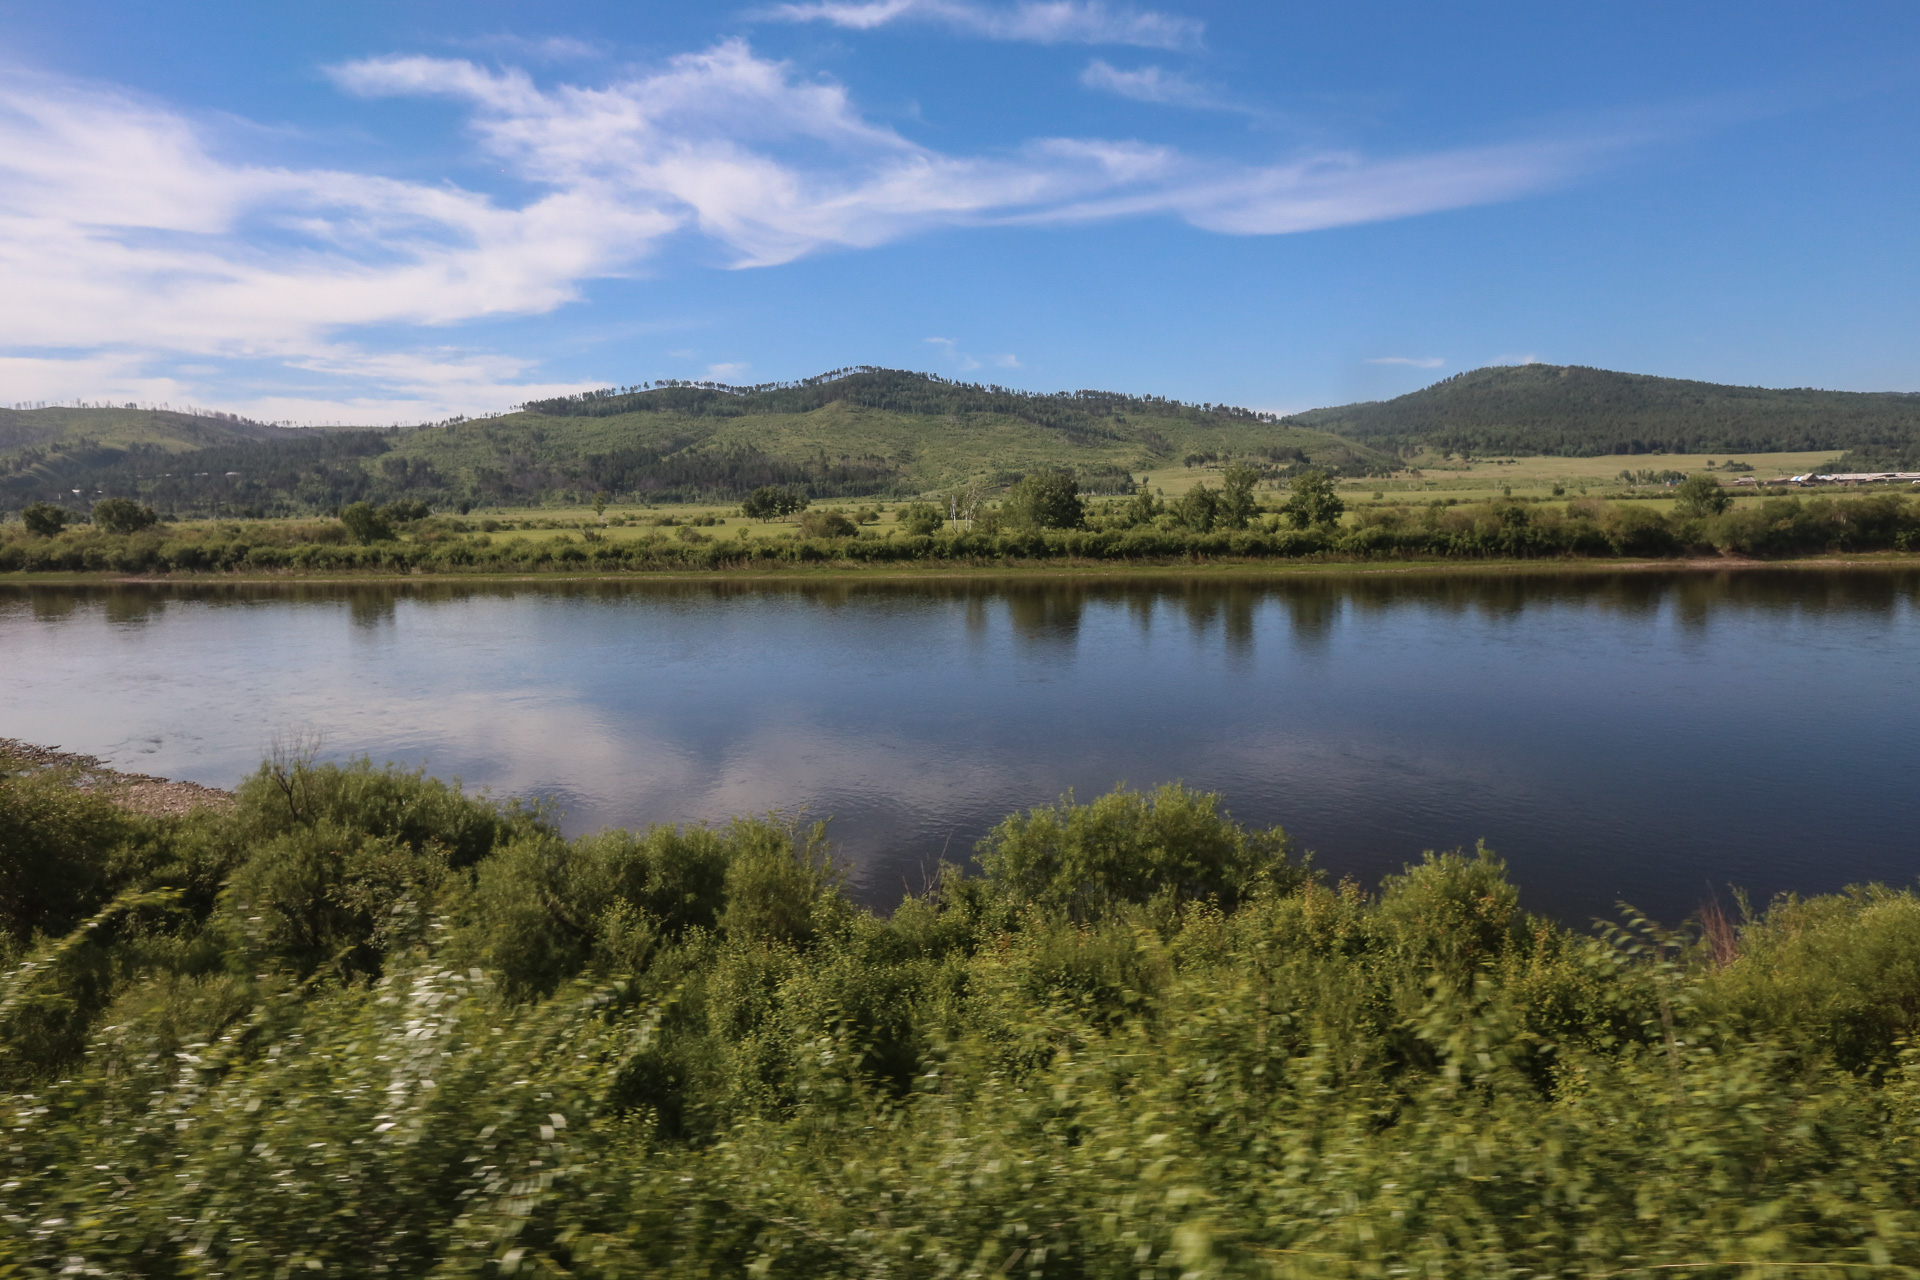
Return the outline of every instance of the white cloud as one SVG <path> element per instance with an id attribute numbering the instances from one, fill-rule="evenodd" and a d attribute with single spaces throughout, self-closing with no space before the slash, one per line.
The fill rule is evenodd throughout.
<path id="1" fill-rule="evenodd" d="M 1215 110 L 1239 110 L 1205 87 L 1194 82 L 1181 73 L 1152 64 L 1135 70 L 1121 70 L 1095 57 L 1081 73 L 1080 82 L 1084 87 L 1143 102 Z"/>
<path id="2" fill-rule="evenodd" d="M 710 377 L 722 379 L 734 378 L 746 372 L 751 368 L 750 364 L 743 362 L 725 362 L 709 364 L 706 371 Z"/>
<path id="3" fill-rule="evenodd" d="M 592 60 L 604 56 L 604 50 L 589 41 L 567 36 L 532 38 L 507 33 L 450 42 L 456 47 L 483 48 L 508 56 L 546 63 Z"/>
<path id="4" fill-rule="evenodd" d="M 934 23 L 987 39 L 1053 44 L 1066 43 L 1111 44 L 1174 49 L 1198 46 L 1205 28 L 1199 20 L 1159 12 L 1110 7 L 1099 0 L 1027 0 L 1009 5 L 986 5 L 967 0 L 817 0 L 813 2 L 780 4 L 760 12 L 761 17 L 790 22 L 823 22 L 846 29 L 869 30 L 897 22 Z"/>
<path id="5" fill-rule="evenodd" d="M 1488 366 L 1507 366 L 1526 365 L 1542 362 L 1541 357 L 1531 352 L 1518 354 L 1510 353 L 1493 357 L 1486 362 Z"/>
<path id="6" fill-rule="evenodd" d="M 969 372 L 979 369 L 988 364 L 1000 368 L 1020 368 L 1024 367 L 1013 353 L 1003 353 L 980 358 L 960 350 L 955 340 L 942 337 L 929 337 L 923 341 L 939 347 L 951 366 L 960 372 Z"/>
<path id="7" fill-rule="evenodd" d="M 1433 369 L 1443 367 L 1446 363 L 1443 357 L 1414 357 L 1388 356 L 1367 359 L 1366 364 L 1404 366 L 1422 369 Z"/>
<path id="8" fill-rule="evenodd" d="M 981 368 L 981 362 L 972 356 L 960 351 L 955 340 L 942 337 L 929 337 L 923 341 L 940 348 L 950 366 L 961 372 L 969 372 Z"/>
<path id="9" fill-rule="evenodd" d="M 1041 138 L 993 155 L 937 152 L 863 116 L 844 89 L 729 41 L 608 84 L 542 86 L 524 72 L 449 58 L 384 57 L 333 68 L 337 85 L 359 96 L 438 96 L 463 104 L 478 147 L 534 194 L 516 205 L 449 183 L 403 181 L 365 173 L 237 163 L 220 157 L 216 135 L 179 114 L 111 93 L 16 77 L 0 89 L 0 397 L 0 401 L 113 394 L 143 400 L 191 397 L 286 418 L 299 405 L 339 420 L 486 411 L 557 389 L 530 364 L 467 352 L 443 339 L 416 351 L 371 350 L 354 336 L 363 327 L 438 329 L 487 317 L 543 314 L 578 298 L 588 281 L 635 273 L 670 245 L 704 240 L 736 267 L 771 266 L 824 250 L 877 246 L 937 227 L 1039 224 L 1169 215 L 1222 234 L 1281 234 L 1393 218 L 1509 198 L 1565 180 L 1620 143 L 1604 139 L 1514 144 L 1383 159 L 1329 152 L 1260 165 L 1213 160 L 1127 139 Z M 224 389 L 180 377 L 181 360 L 243 367 Z M 980 359 L 953 351 L 965 369 Z"/>

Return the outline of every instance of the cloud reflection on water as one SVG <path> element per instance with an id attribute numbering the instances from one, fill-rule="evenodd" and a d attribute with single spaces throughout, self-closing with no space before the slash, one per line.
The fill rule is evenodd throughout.
<path id="1" fill-rule="evenodd" d="M 1920 575 L 1787 572 L 1710 575 L 1496 576 L 1144 580 L 601 584 L 0 589 L 0 648 L 19 672 L 0 707 L 0 733 L 105 755 L 142 770 L 230 786 L 281 732 L 321 732 L 331 755 L 367 754 L 462 777 L 471 787 L 558 800 L 568 828 L 712 821 L 773 810 L 831 818 L 841 852 L 874 900 L 891 899 L 943 853 L 958 858 L 1003 813 L 1058 797 L 1176 779 L 1222 791 L 1242 820 L 1286 823 L 1329 869 L 1371 880 L 1426 849 L 1487 839 L 1511 858 L 1529 901 L 1578 918 L 1624 895 L 1667 915 L 1684 914 L 1711 880 L 1814 890 L 1873 875 L 1900 879 L 1920 803 L 1910 781 L 1920 754 Z M 1816 715 L 1802 696 L 1813 661 L 1823 696 Z M 1845 806 L 1839 824 L 1807 812 L 1803 801 Z"/>

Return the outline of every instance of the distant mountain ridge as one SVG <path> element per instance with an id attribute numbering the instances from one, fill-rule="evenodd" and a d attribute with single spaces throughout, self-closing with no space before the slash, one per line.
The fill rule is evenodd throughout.
<path id="1" fill-rule="evenodd" d="M 1305 463 L 1353 474 L 1383 474 L 1393 459 L 1369 448 L 1246 409 L 1103 392 L 1035 393 L 951 381 L 928 374 L 860 366 L 793 383 L 744 387 L 676 382 L 620 388 L 530 403 L 507 415 L 404 429 L 291 431 L 268 438 L 227 438 L 182 460 L 156 441 L 66 452 L 0 451 L 0 507 L 46 499 L 81 504 L 101 493 L 130 496 L 179 513 L 264 514 L 329 509 L 347 501 L 419 498 L 436 505 L 582 501 L 602 492 L 618 500 L 735 502 L 761 484 L 792 485 L 820 498 L 905 497 L 971 483 L 997 488 L 1034 469 L 1070 469 L 1090 492 L 1121 492 L 1146 468 L 1233 456 L 1282 467 Z M 81 432 L 90 410 L 74 409 L 66 429 Z"/>
<path id="2" fill-rule="evenodd" d="M 1592 456 L 1609 454 L 1774 452 L 1843 449 L 1865 457 L 1912 449 L 1920 437 L 1920 394 L 1739 387 L 1574 366 L 1532 365 L 1479 368 L 1395 399 L 1318 409 L 1284 419 L 1404 456 L 1423 449 L 1446 453 Z"/>
<path id="3" fill-rule="evenodd" d="M 743 386 L 665 381 L 532 402 L 507 415 L 410 428 L 290 430 L 226 416 L 128 409 L 0 410 L 0 509 L 45 499 L 83 507 L 102 495 L 133 497 L 172 513 L 254 515 L 323 512 L 355 500 L 519 505 L 551 500 L 735 501 L 762 484 L 794 485 L 819 498 L 904 497 L 972 483 L 994 488 L 1035 469 L 1071 469 L 1090 492 L 1117 492 L 1139 472 L 1187 461 L 1241 458 L 1274 468 L 1305 464 L 1349 474 L 1380 474 L 1424 453 L 1575 455 L 1846 450 L 1840 469 L 1920 468 L 1920 395 L 1733 387 L 1570 366 L 1531 365 L 1473 370 L 1399 398 L 1278 416 L 1230 406 L 1097 391 L 1034 393 L 870 366 L 844 369 L 792 383 Z"/>
<path id="4" fill-rule="evenodd" d="M 269 425 L 231 414 L 122 407 L 90 407 L 49 406 L 37 409 L 0 408 L 0 455 L 37 447 L 53 451 L 83 447 L 110 449 L 149 446 L 175 452 L 243 441 L 287 438 L 294 429 Z"/>

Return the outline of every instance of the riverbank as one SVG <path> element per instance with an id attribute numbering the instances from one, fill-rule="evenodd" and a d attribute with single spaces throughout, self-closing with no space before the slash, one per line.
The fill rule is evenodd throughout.
<path id="1" fill-rule="evenodd" d="M 246 570 L 132 574 L 110 571 L 0 573 L 0 586 L 351 585 L 444 583 L 501 584 L 605 582 L 727 582 L 836 580 L 882 582 L 957 580 L 1004 581 L 1083 579 L 1154 580 L 1208 578 L 1269 579 L 1411 576 L 1592 576 L 1658 573 L 1702 574 L 1774 571 L 1899 571 L 1920 569 L 1920 552 L 1890 551 L 1828 554 L 1773 559 L 1731 556 L 1618 559 L 1591 556 L 1542 559 L 1226 559 L 1145 561 L 1004 561 L 984 563 L 883 563 L 847 561 L 713 568 L 606 570 L 602 569 L 379 571 Z"/>
<path id="2" fill-rule="evenodd" d="M 633 526 L 613 523 L 533 528 L 434 515 L 355 534 L 338 521 L 213 522 L 193 527 L 162 526 L 121 533 L 94 527 L 45 534 L 10 525 L 0 529 L 0 573 L 47 574 L 412 577 L 421 575 L 710 573 L 727 574 L 835 570 L 1018 572 L 1042 566 L 1180 568 L 1209 564 L 1306 565 L 1604 561 L 1612 563 L 1734 558 L 1776 562 L 1798 558 L 1920 552 L 1920 507 L 1900 494 L 1838 499 L 1779 498 L 1720 512 L 1662 514 L 1634 504 L 1575 499 L 1563 505 L 1506 500 L 1477 507 L 1434 505 L 1357 512 L 1350 523 L 1328 520 L 1298 529 L 1269 513 L 1223 528 L 1208 520 L 1176 526 L 1165 512 L 1136 520 L 1123 513 L 1089 522 L 1090 527 L 879 532 L 838 516 L 778 533 L 741 526 L 724 537 L 704 532 L 699 524 Z"/>
<path id="3" fill-rule="evenodd" d="M 100 795 L 131 814 L 154 817 L 178 815 L 203 807 L 226 811 L 236 803 L 231 792 L 190 782 L 118 770 L 96 757 L 9 738 L 0 738 L 0 771 L 52 776 L 63 774 L 76 789 Z"/>

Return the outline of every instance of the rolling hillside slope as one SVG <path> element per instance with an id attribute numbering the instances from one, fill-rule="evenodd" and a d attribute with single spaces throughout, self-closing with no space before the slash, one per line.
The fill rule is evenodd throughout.
<path id="1" fill-rule="evenodd" d="M 132 496 L 175 513 L 262 514 L 322 510 L 350 501 L 415 497 L 437 505 L 584 500 L 599 492 L 627 500 L 731 502 L 764 484 L 797 485 L 816 497 L 908 496 L 968 483 L 999 486 L 1032 469 L 1072 469 L 1089 492 L 1116 492 L 1138 471 L 1198 455 L 1252 458 L 1278 467 L 1305 462 L 1354 473 L 1384 472 L 1391 458 L 1325 433 L 1243 410 L 1097 393 L 1039 395 L 949 382 L 924 374 L 861 368 L 785 386 L 750 388 L 676 384 L 537 403 L 498 417 L 399 430 L 266 431 L 221 439 L 182 458 L 158 440 L 27 456 L 33 447 L 0 453 L 0 507 L 47 499 L 81 506 L 99 493 Z M 38 410 L 21 414 L 30 429 L 47 430 Z"/>
<path id="2" fill-rule="evenodd" d="M 949 382 L 917 373 L 864 369 L 788 386 L 747 389 L 678 385 L 534 403 L 513 415 L 407 432 L 394 441 L 393 453 L 492 497 L 580 487 L 680 499 L 745 492 L 762 483 L 797 483 L 823 495 L 914 494 L 972 482 L 996 486 L 1037 468 L 1071 468 L 1089 490 L 1115 489 L 1134 471 L 1176 463 L 1192 454 L 1258 457 L 1280 465 L 1303 462 L 1357 472 L 1387 469 L 1391 459 L 1318 430 L 1286 425 L 1249 411 L 1089 392 L 1037 395 Z"/>
<path id="3" fill-rule="evenodd" d="M 1847 449 L 1864 456 L 1911 449 L 1920 438 L 1920 393 L 1866 393 L 1738 387 L 1569 366 L 1533 365 L 1476 369 L 1396 399 L 1315 410 L 1285 418 L 1288 423 L 1321 430 L 1404 456 L 1419 452 L 1580 456 L 1653 453 L 1731 453 Z"/>

